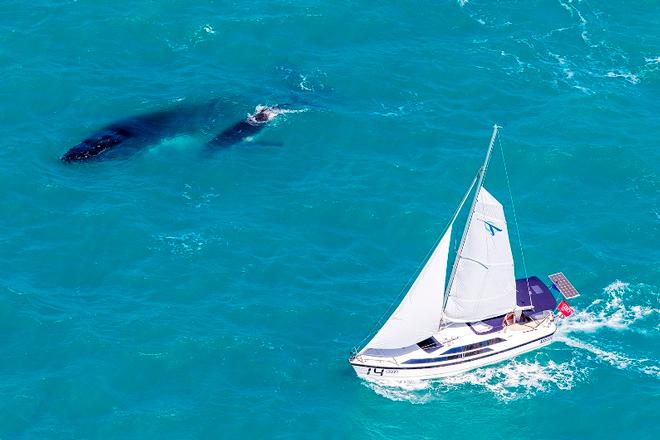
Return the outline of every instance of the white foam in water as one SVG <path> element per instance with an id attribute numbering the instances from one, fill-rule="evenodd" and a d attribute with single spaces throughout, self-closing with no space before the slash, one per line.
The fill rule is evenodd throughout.
<path id="1" fill-rule="evenodd" d="M 655 314 L 660 313 L 660 309 L 638 305 L 628 306 L 624 305 L 624 298 L 630 295 L 632 289 L 628 283 L 617 280 L 604 288 L 605 298 L 595 300 L 583 310 L 579 310 L 567 319 L 559 320 L 558 325 L 559 332 L 564 334 L 575 332 L 592 332 L 604 328 L 619 330 L 639 331 L 635 324 L 639 321 Z"/>
<path id="2" fill-rule="evenodd" d="M 265 113 L 269 121 L 274 120 L 279 114 L 300 113 L 305 112 L 309 109 L 288 109 L 275 106 L 257 105 L 255 108 L 254 114 L 248 114 L 247 119 L 255 123 L 259 123 L 253 117 L 259 113 Z"/>
<path id="3" fill-rule="evenodd" d="M 572 17 L 578 16 L 577 17 L 579 21 L 578 25 L 581 30 L 581 37 L 584 42 L 588 45 L 592 47 L 597 46 L 592 44 L 587 32 L 586 26 L 588 22 L 587 20 L 577 7 L 573 4 L 572 0 L 569 0 L 567 4 L 559 0 L 560 5 L 570 13 Z"/>
<path id="4" fill-rule="evenodd" d="M 593 333 L 601 329 L 608 329 L 618 331 L 632 331 L 646 333 L 637 324 L 641 321 L 659 313 L 660 309 L 638 305 L 626 306 L 624 301 L 630 296 L 633 290 L 628 283 L 617 280 L 604 288 L 605 298 L 595 300 L 583 310 L 575 313 L 570 317 L 558 322 L 558 331 L 555 337 L 556 341 L 565 343 L 566 345 L 586 351 L 595 356 L 599 360 L 607 363 L 616 368 L 623 370 L 634 370 L 660 379 L 660 366 L 654 365 L 655 361 L 647 359 L 638 359 L 610 350 L 603 349 L 592 343 L 585 342 L 567 335 L 577 333 Z M 650 291 L 646 286 L 640 285 L 636 286 L 650 292 L 645 292 L 648 297 L 657 296 L 657 292 Z"/>
<path id="5" fill-rule="evenodd" d="M 428 380 L 406 380 L 408 381 L 393 382 L 385 384 L 371 381 L 363 381 L 364 384 L 378 394 L 388 399 L 395 401 L 406 401 L 415 404 L 419 404 L 426 403 L 434 399 L 433 388 L 432 382 Z"/>
<path id="6" fill-rule="evenodd" d="M 588 370 L 584 367 L 578 367 L 575 360 L 559 363 L 553 361 L 527 360 L 520 361 L 514 359 L 489 367 L 480 368 L 458 375 L 440 379 L 394 382 L 384 384 L 373 382 L 363 382 L 378 394 L 391 400 L 420 404 L 440 399 L 445 393 L 471 387 L 492 393 L 496 398 L 502 401 L 509 401 L 532 397 L 540 392 L 551 392 L 555 390 L 570 390 L 587 375 Z"/>
<path id="7" fill-rule="evenodd" d="M 629 72 L 615 72 L 611 71 L 607 73 L 607 77 L 614 78 L 620 77 L 625 79 L 629 82 L 633 84 L 637 84 L 640 80 L 639 79 L 636 75 Z"/>
<path id="8" fill-rule="evenodd" d="M 173 235 L 159 235 L 155 237 L 160 241 L 166 243 L 169 247 L 172 254 L 179 255 L 190 255 L 201 251 L 207 243 L 205 239 L 199 234 L 195 232 L 185 233 L 177 236 Z"/>
<path id="9" fill-rule="evenodd" d="M 455 385 L 461 385 L 466 384 L 482 386 L 501 400 L 507 401 L 531 397 L 540 392 L 550 392 L 554 390 L 571 390 L 574 385 L 585 377 L 588 369 L 578 367 L 575 360 L 559 363 L 550 360 L 546 362 L 524 360 L 520 361 L 515 359 L 490 367 L 478 369 L 464 374 L 443 379 L 444 384 Z"/>
<path id="10" fill-rule="evenodd" d="M 647 359 L 635 359 L 613 351 L 609 351 L 599 348 L 594 345 L 580 341 L 575 339 L 560 335 L 556 337 L 556 341 L 565 343 L 569 346 L 587 351 L 596 356 L 596 358 L 622 370 L 634 370 L 660 379 L 660 367 L 653 365 L 651 360 Z"/>
<path id="11" fill-rule="evenodd" d="M 325 89 L 325 84 L 321 81 L 325 78 L 327 78 L 327 74 L 317 69 L 308 74 L 303 74 L 301 73 L 298 75 L 300 80 L 298 86 L 301 90 L 306 91 L 312 91 L 312 92 Z"/>
<path id="12" fill-rule="evenodd" d="M 568 79 L 573 79 L 574 75 L 574 72 L 565 65 L 567 65 L 566 60 L 565 58 L 557 54 L 551 53 L 553 52 L 548 52 L 552 57 L 556 59 L 558 63 L 562 68 L 562 70 L 567 80 Z"/>

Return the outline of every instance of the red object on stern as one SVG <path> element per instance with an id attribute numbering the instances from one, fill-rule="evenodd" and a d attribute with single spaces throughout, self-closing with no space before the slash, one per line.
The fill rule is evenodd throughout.
<path id="1" fill-rule="evenodd" d="M 559 312 L 564 316 L 562 317 L 567 317 L 574 313 L 574 309 L 564 300 L 563 300 L 559 303 L 558 308 Z"/>

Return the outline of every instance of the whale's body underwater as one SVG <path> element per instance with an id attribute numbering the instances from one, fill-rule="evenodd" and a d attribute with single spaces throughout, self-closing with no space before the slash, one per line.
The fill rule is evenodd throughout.
<path id="1" fill-rule="evenodd" d="M 215 121 L 219 113 L 218 102 L 193 105 L 182 105 L 169 109 L 122 119 L 112 123 L 100 129 L 66 152 L 61 159 L 65 162 L 85 161 L 102 158 L 112 157 L 120 152 L 124 154 L 136 151 L 144 147 L 158 142 L 163 139 L 179 135 L 193 133 L 208 127 Z"/>
<path id="2" fill-rule="evenodd" d="M 223 115 L 216 101 L 199 105 L 181 106 L 171 109 L 146 114 L 119 120 L 100 129 L 66 152 L 60 159 L 65 162 L 77 162 L 112 157 L 120 152 L 125 153 L 133 152 L 166 138 L 210 129 Z M 257 106 L 254 114 L 229 127 L 207 143 L 207 149 L 213 150 L 230 146 L 256 134 L 269 122 L 281 113 L 288 113 L 294 110 L 284 110 L 278 107 Z"/>

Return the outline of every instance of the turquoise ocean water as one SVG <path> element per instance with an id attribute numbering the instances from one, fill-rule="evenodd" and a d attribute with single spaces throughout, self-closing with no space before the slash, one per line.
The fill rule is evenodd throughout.
<path id="1" fill-rule="evenodd" d="M 0 12 L 0 438 L 233 438 L 486 439 L 659 438 L 660 429 L 660 4 L 656 1 L 320 1 L 182 1 L 4 0 Z M 371 386 L 357 379 L 346 361 L 351 349 L 366 337 L 406 284 L 444 227 L 482 159 L 494 121 L 500 125 L 528 272 L 540 276 L 563 270 L 583 295 L 572 302 L 577 314 L 561 324 L 554 343 L 547 348 L 458 377 L 397 387 Z M 158 141 L 133 155 L 96 163 L 64 164 L 57 159 L 95 129 L 122 117 L 217 98 L 228 98 L 214 127 Z M 260 105 L 288 102 L 306 112 L 282 116 L 250 142 L 210 155 L 201 154 L 207 140 Z M 486 185 L 501 201 L 509 200 L 500 165 L 495 159 Z"/>

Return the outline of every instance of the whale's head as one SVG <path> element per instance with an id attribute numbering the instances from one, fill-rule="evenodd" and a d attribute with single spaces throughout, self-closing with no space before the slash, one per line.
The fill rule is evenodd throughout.
<path id="1" fill-rule="evenodd" d="M 86 139 L 79 144 L 73 147 L 62 156 L 61 160 L 65 162 L 84 161 L 95 158 L 103 153 L 107 150 L 116 146 L 123 142 L 127 136 L 119 130 L 112 130 Z"/>
<path id="2" fill-rule="evenodd" d="M 247 122 L 253 125 L 257 125 L 266 123 L 271 121 L 281 114 L 292 113 L 297 113 L 307 111 L 304 109 L 293 109 L 285 108 L 286 103 L 285 105 L 276 105 L 272 106 L 260 105 L 256 106 L 255 111 L 253 114 L 248 115 Z"/>
<path id="3" fill-rule="evenodd" d="M 281 113 L 279 106 L 270 106 L 258 105 L 255 109 L 254 114 L 248 115 L 247 121 L 253 125 L 257 125 L 266 123 L 274 119 Z"/>

